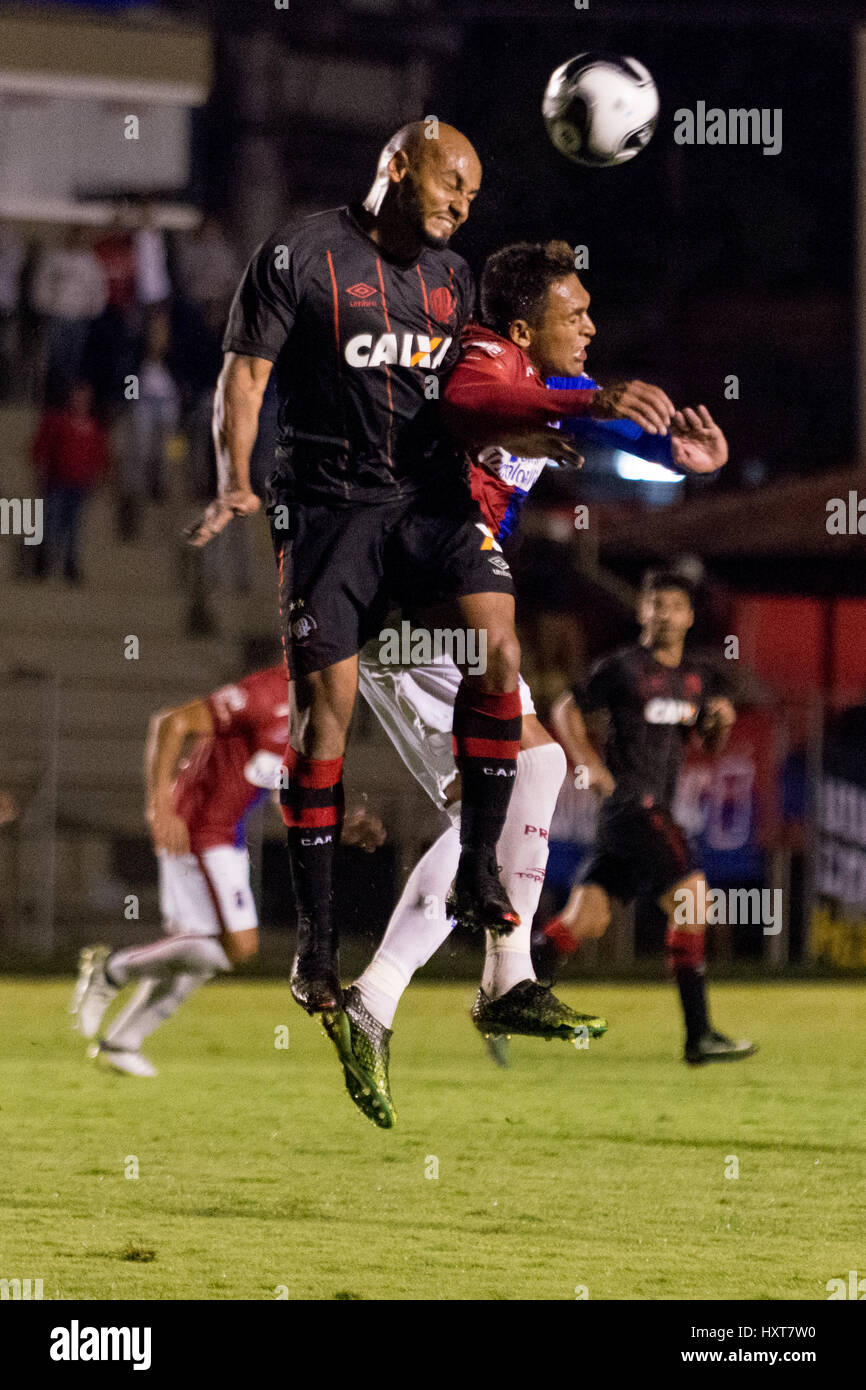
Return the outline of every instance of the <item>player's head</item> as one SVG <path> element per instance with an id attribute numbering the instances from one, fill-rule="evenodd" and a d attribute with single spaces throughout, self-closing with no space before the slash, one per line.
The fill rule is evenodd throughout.
<path id="1" fill-rule="evenodd" d="M 430 119 L 407 124 L 393 135 L 380 154 L 375 181 L 365 202 L 366 209 L 377 216 L 384 215 L 401 222 L 407 232 L 422 244 L 438 249 L 445 246 L 455 231 L 465 222 L 481 181 L 481 164 L 470 141 L 454 127 Z"/>
<path id="2" fill-rule="evenodd" d="M 675 647 L 683 642 L 694 621 L 694 592 L 690 581 L 681 574 L 671 571 L 655 571 L 646 576 L 639 596 L 637 613 L 643 645 L 662 648 Z"/>
<path id="3" fill-rule="evenodd" d="M 482 323 L 521 347 L 542 376 L 576 376 L 583 372 L 587 347 L 596 330 L 588 312 L 590 297 L 575 272 L 573 249 L 563 241 L 551 241 L 544 244 L 520 243 L 507 246 L 490 256 L 483 270 L 480 289 Z"/>

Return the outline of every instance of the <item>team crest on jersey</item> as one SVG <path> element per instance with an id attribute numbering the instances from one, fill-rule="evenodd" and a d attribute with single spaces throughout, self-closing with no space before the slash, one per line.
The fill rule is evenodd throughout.
<path id="1" fill-rule="evenodd" d="M 448 323 L 453 316 L 456 308 L 456 297 L 448 287 L 440 287 L 429 292 L 428 301 L 431 313 L 436 320 L 442 323 Z"/>
<path id="2" fill-rule="evenodd" d="M 305 640 L 316 630 L 318 625 L 313 617 L 304 610 L 304 600 L 296 600 L 290 608 L 289 626 L 294 642 L 301 643 Z"/>

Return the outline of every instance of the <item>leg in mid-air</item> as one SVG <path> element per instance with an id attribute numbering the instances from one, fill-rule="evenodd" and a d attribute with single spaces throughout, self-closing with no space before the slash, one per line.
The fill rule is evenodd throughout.
<path id="1" fill-rule="evenodd" d="M 204 851 L 200 856 L 159 853 L 160 901 L 167 936 L 152 942 L 111 952 L 102 946 L 84 949 L 71 1006 L 76 1028 L 85 1038 L 96 1039 L 89 1054 L 113 1069 L 137 1076 L 155 1076 L 156 1068 L 141 1052 L 142 1043 L 198 989 L 217 973 L 230 972 L 235 965 L 255 954 L 259 945 L 255 909 L 249 885 L 249 864 L 246 852 L 227 845 Z M 133 982 L 138 986 L 127 1004 L 100 1035 L 103 1018 L 119 992 Z"/>
<path id="2" fill-rule="evenodd" d="M 455 601 L 457 615 L 469 634 L 484 633 L 486 652 L 484 670 L 476 675 L 463 666 L 462 679 L 454 700 L 453 729 L 454 759 L 461 778 L 460 855 L 448 905 L 449 914 L 468 927 L 508 933 L 519 925 L 520 920 L 498 872 L 497 845 L 505 823 L 517 771 L 517 758 L 521 736 L 521 699 L 518 687 L 520 651 L 514 627 L 514 598 L 508 593 L 469 594 Z"/>
<path id="3" fill-rule="evenodd" d="M 345 993 L 342 1029 L 328 1029 L 340 1055 L 349 1094 L 362 1111 L 382 1127 L 390 1127 L 395 1117 L 388 1076 L 388 1057 L 393 1019 L 400 999 L 414 972 L 428 961 L 449 935 L 454 924 L 445 904 L 461 852 L 458 826 L 460 782 L 456 777 L 447 731 L 459 674 L 451 664 L 400 672 L 383 667 L 368 652 L 361 655 L 361 691 L 411 772 L 438 805 L 446 805 L 452 822 L 413 868 L 372 963 Z M 607 1026 L 594 1016 L 577 1015 L 536 983 L 529 954 L 529 932 L 542 886 L 547 854 L 547 833 L 564 772 L 564 756 L 535 719 L 527 687 L 521 682 L 524 746 L 518 754 L 514 789 L 496 851 L 502 881 L 522 920 L 510 934 L 488 932 L 484 974 L 473 1014 L 476 1026 L 493 1037 L 509 1032 L 573 1038 L 584 1030 L 597 1034 Z M 487 1010 L 501 1013 L 505 1022 L 487 1020 Z"/>
<path id="4" fill-rule="evenodd" d="M 334 852 L 339 841 L 344 813 L 342 772 L 345 743 L 357 691 L 357 656 L 353 656 L 310 674 L 297 673 L 293 685 L 292 741 L 287 751 L 288 780 L 281 792 L 282 815 L 286 825 L 292 885 L 297 922 L 296 948 L 291 975 L 291 991 L 296 1001 L 310 1013 L 337 1011 L 341 1002 L 337 929 L 332 910 Z"/>

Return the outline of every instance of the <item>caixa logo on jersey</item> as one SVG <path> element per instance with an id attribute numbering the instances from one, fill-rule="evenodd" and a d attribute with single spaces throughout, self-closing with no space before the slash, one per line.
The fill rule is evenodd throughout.
<path id="1" fill-rule="evenodd" d="M 644 708 L 644 717 L 647 722 L 654 725 L 676 725 L 681 724 L 692 725 L 697 721 L 698 708 L 693 702 L 671 698 L 657 697 L 647 702 Z"/>
<path id="2" fill-rule="evenodd" d="M 451 336 L 441 337 L 407 333 L 402 334 L 386 333 L 377 337 L 370 333 L 360 333 L 348 340 L 344 350 L 345 359 L 350 366 L 362 368 L 375 368 L 387 365 L 435 369 L 440 365 L 453 341 Z"/>

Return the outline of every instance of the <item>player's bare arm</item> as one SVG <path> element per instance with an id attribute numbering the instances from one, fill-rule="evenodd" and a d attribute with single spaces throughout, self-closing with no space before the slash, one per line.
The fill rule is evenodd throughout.
<path id="1" fill-rule="evenodd" d="M 703 474 L 717 472 L 728 460 L 728 445 L 724 434 L 705 406 L 699 405 L 696 410 L 688 407 L 675 413 L 671 427 L 671 449 L 674 463 L 689 472 Z"/>
<path id="2" fill-rule="evenodd" d="M 590 787 L 598 791 L 603 798 L 612 793 L 615 785 L 613 777 L 596 750 L 584 719 L 571 694 L 564 694 L 551 710 L 551 721 L 573 767 L 587 767 Z"/>
<path id="3" fill-rule="evenodd" d="M 146 815 L 155 848 L 173 854 L 189 853 L 189 833 L 185 821 L 175 814 L 173 807 L 173 786 L 179 761 L 188 739 L 192 737 L 209 737 L 214 735 L 214 725 L 209 706 L 199 699 L 184 706 L 160 712 L 151 718 L 145 751 Z"/>
<path id="4" fill-rule="evenodd" d="M 250 486 L 250 461 L 257 434 L 262 402 L 273 364 L 267 359 L 227 351 L 215 391 L 212 426 L 217 468 L 217 497 L 208 506 L 203 515 L 186 533 L 189 544 L 200 548 L 222 531 L 234 517 L 253 514 L 260 509 L 261 502 Z"/>

